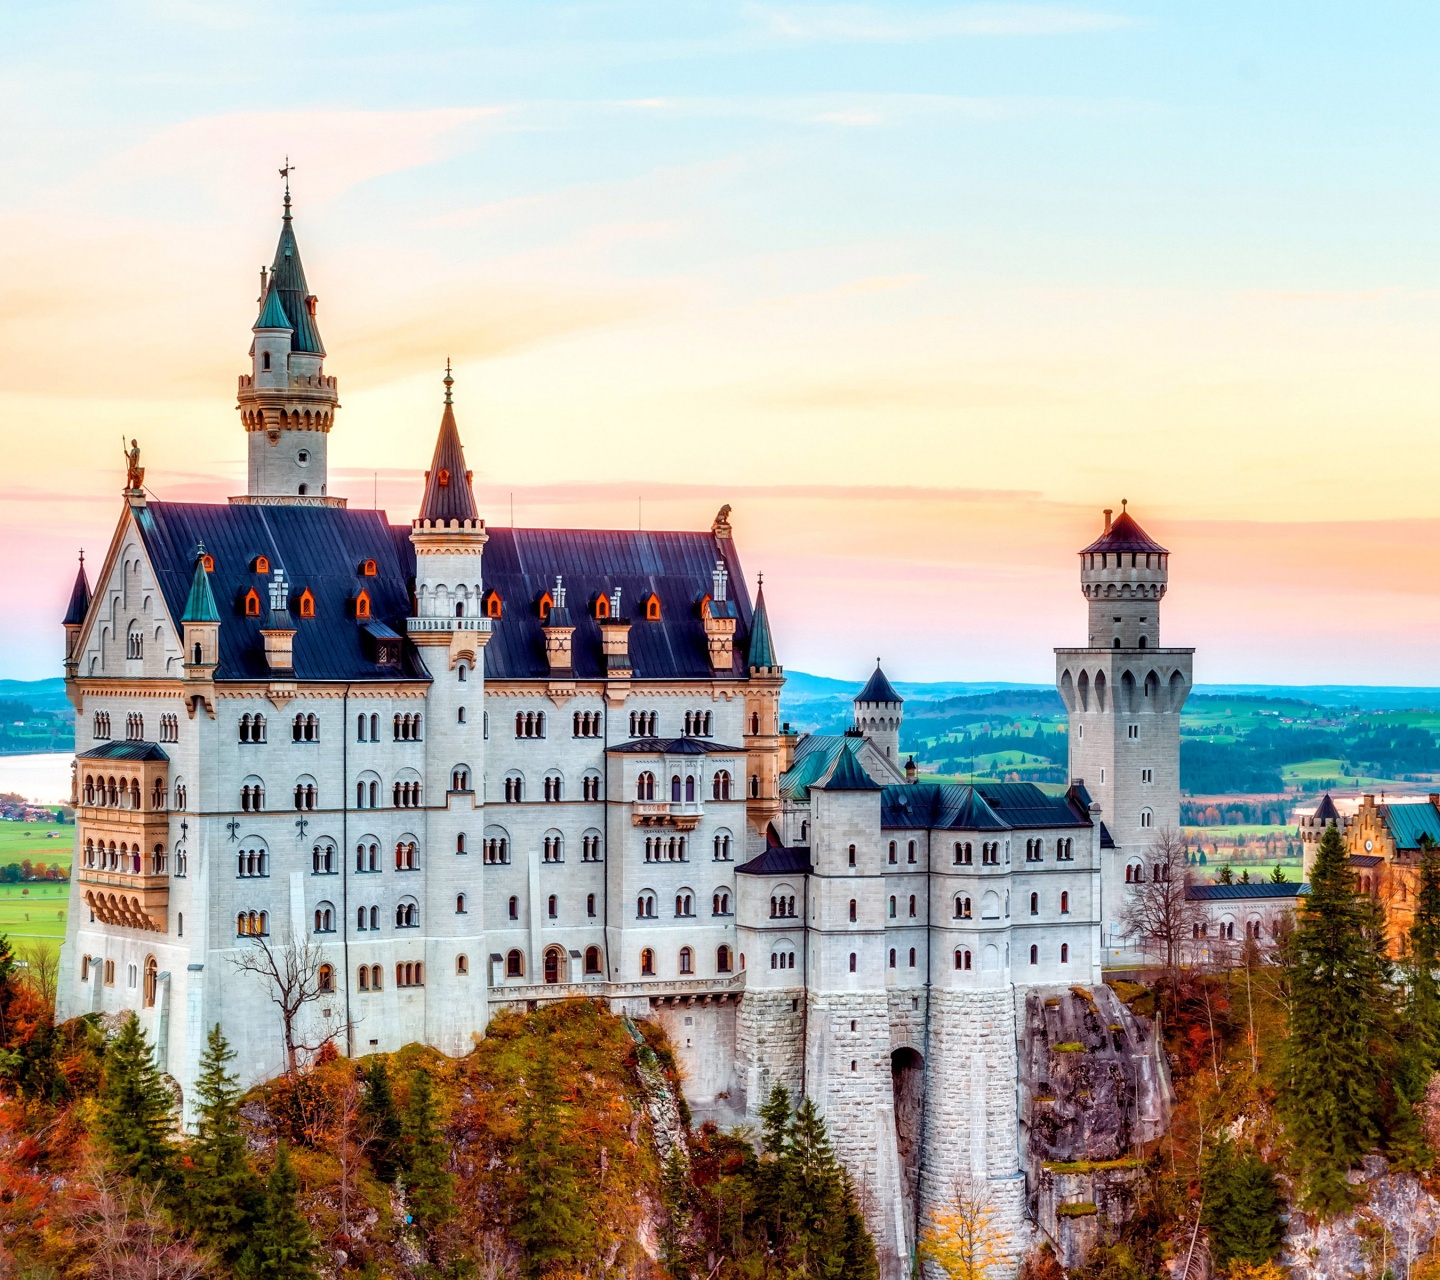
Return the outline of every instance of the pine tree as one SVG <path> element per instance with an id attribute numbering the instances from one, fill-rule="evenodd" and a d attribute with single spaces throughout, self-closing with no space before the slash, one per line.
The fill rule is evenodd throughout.
<path id="1" fill-rule="evenodd" d="M 781 1194 L 785 1207 L 786 1254 L 791 1265 L 802 1275 L 828 1278 L 841 1276 L 844 1260 L 836 1230 L 845 1210 L 845 1181 L 822 1120 L 812 1099 L 807 1097 L 795 1113 L 781 1160 Z"/>
<path id="2" fill-rule="evenodd" d="M 1216 878 L 1216 882 L 1220 884 L 1229 885 L 1233 883 L 1234 879 L 1232 870 L 1230 864 L 1226 863 L 1217 874 Z"/>
<path id="3" fill-rule="evenodd" d="M 132 1011 L 105 1055 L 97 1130 L 109 1154 L 110 1165 L 118 1172 L 152 1184 L 172 1185 L 176 1175 L 176 1152 L 172 1140 L 172 1100 L 154 1064 L 148 1038 Z"/>
<path id="4" fill-rule="evenodd" d="M 411 1075 L 410 1096 L 405 1118 L 404 1168 L 401 1174 L 413 1218 L 423 1231 L 430 1234 L 454 1215 L 454 1176 L 447 1170 L 449 1154 L 439 1122 L 433 1092 L 428 1074 L 421 1069 Z"/>
<path id="5" fill-rule="evenodd" d="M 873 1239 L 865 1223 L 849 1172 L 842 1170 L 842 1189 L 845 1200 L 839 1236 L 839 1250 L 842 1262 L 840 1274 L 847 1280 L 879 1280 L 879 1266 Z"/>
<path id="6" fill-rule="evenodd" d="M 263 1212 L 264 1190 L 247 1159 L 245 1138 L 240 1125 L 238 1079 L 227 1071 L 227 1065 L 235 1056 L 217 1023 L 209 1035 L 196 1090 L 198 1122 L 196 1135 L 189 1148 L 190 1166 L 185 1175 L 184 1217 L 199 1238 L 225 1262 L 234 1266 L 245 1252 Z"/>
<path id="7" fill-rule="evenodd" d="M 401 1122 L 384 1062 L 377 1056 L 372 1058 L 364 1074 L 364 1091 L 360 1112 L 361 1125 L 371 1134 L 368 1144 L 372 1166 L 378 1179 L 387 1184 L 392 1183 L 400 1171 L 403 1139 Z"/>
<path id="8" fill-rule="evenodd" d="M 1374 1146 L 1380 1133 L 1382 1063 L 1387 1054 L 1385 985 L 1389 974 L 1383 914 L 1374 899 L 1357 895 L 1343 839 L 1333 822 L 1322 837 L 1295 933 L 1290 940 L 1287 958 L 1289 1037 L 1286 1047 L 1287 1088 L 1282 1091 L 1281 1102 L 1305 1209 L 1327 1216 L 1350 1204 L 1352 1193 L 1345 1176 Z"/>
<path id="9" fill-rule="evenodd" d="M 265 1187 L 264 1212 L 252 1245 L 237 1270 L 237 1274 L 259 1280 L 313 1280 L 317 1277 L 315 1244 L 308 1225 L 297 1205 L 298 1182 L 285 1144 L 282 1140 L 277 1146 L 275 1161 Z"/>
<path id="10" fill-rule="evenodd" d="M 1202 1223 L 1208 1235 L 1213 1259 L 1223 1269 L 1233 1261 L 1259 1264 L 1269 1261 L 1278 1253 L 1285 1233 L 1281 1217 L 1284 1205 L 1273 1170 L 1252 1150 L 1238 1151 L 1230 1140 L 1223 1136 L 1206 1159 L 1202 1175 L 1203 1197 Z"/>
<path id="11" fill-rule="evenodd" d="M 784 1205 L 782 1190 L 783 1176 L 783 1159 L 788 1144 L 793 1115 L 788 1092 L 784 1086 L 776 1083 L 760 1109 L 762 1154 L 756 1170 L 754 1184 L 754 1206 L 756 1218 L 762 1223 L 772 1245 L 779 1242 Z"/>
<path id="12" fill-rule="evenodd" d="M 1281 866 L 1278 862 L 1272 870 L 1270 877 L 1270 883 L 1275 884 L 1282 884 L 1286 883 L 1286 878 Z"/>

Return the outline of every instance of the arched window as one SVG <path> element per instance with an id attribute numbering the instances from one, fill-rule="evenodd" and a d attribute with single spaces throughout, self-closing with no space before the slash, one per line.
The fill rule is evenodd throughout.
<path id="1" fill-rule="evenodd" d="M 507 953 L 506 962 L 506 976 L 512 978 L 524 977 L 524 971 L 523 954 L 517 949 L 512 949 Z"/>
<path id="2" fill-rule="evenodd" d="M 458 893 L 456 899 L 456 905 L 455 909 L 457 914 L 463 914 L 467 913 L 467 901 L 465 893 Z"/>
<path id="3" fill-rule="evenodd" d="M 656 621 L 660 620 L 661 614 L 661 606 L 658 596 L 652 593 L 645 601 L 645 617 L 647 621 Z"/>
<path id="4" fill-rule="evenodd" d="M 693 776 L 687 776 L 685 780 L 685 799 L 687 803 L 694 802 L 695 798 L 695 780 Z"/>
<path id="5" fill-rule="evenodd" d="M 158 982 L 158 966 L 155 956 L 149 955 L 144 962 L 144 975 L 143 1002 L 145 1007 L 155 1007 Z"/>
<path id="6" fill-rule="evenodd" d="M 893 865 L 897 863 L 898 859 L 898 849 L 896 841 L 890 841 L 888 845 L 888 863 Z"/>
<path id="7" fill-rule="evenodd" d="M 640 954 L 640 971 L 642 976 L 655 976 L 655 964 L 654 953 L 651 948 L 643 948 Z"/>
<path id="8" fill-rule="evenodd" d="M 888 955 L 888 963 L 890 968 L 896 968 L 896 958 L 897 954 L 895 948 L 890 948 Z"/>
<path id="9" fill-rule="evenodd" d="M 259 595 L 255 589 L 251 588 L 246 593 L 243 600 L 243 612 L 245 617 L 258 618 L 261 614 L 261 604 Z"/>
<path id="10" fill-rule="evenodd" d="M 1140 826 L 1143 828 L 1149 828 L 1153 826 L 1153 811 L 1148 808 L 1143 808 L 1140 813 Z"/>
<path id="11" fill-rule="evenodd" d="M 851 868 L 856 866 L 857 852 L 855 844 L 848 845 L 848 864 Z"/>
<path id="12" fill-rule="evenodd" d="M 655 779 L 653 773 L 644 770 L 637 778 L 636 801 L 650 801 L 654 800 Z"/>
<path id="13" fill-rule="evenodd" d="M 679 775 L 672 775 L 671 784 L 671 793 L 670 798 L 672 803 L 679 803 L 681 800 L 681 780 Z"/>
<path id="14" fill-rule="evenodd" d="M 716 772 L 712 780 L 712 798 L 716 800 L 729 800 L 731 796 L 731 776 L 729 772 L 723 769 Z"/>
<path id="15" fill-rule="evenodd" d="M 857 971 L 858 958 L 857 953 L 851 952 L 849 955 L 849 971 L 853 973 Z"/>
<path id="16" fill-rule="evenodd" d="M 556 945 L 546 948 L 543 956 L 544 968 L 544 982 L 553 985 L 564 981 L 567 957 L 564 950 Z"/>
<path id="17" fill-rule="evenodd" d="M 1032 966 L 1038 964 L 1038 946 L 1032 945 L 1029 950 L 1029 962 Z"/>
<path id="18" fill-rule="evenodd" d="M 897 907 L 897 899 L 895 895 L 889 896 L 889 916 L 892 920 L 896 917 Z"/>
<path id="19" fill-rule="evenodd" d="M 637 916 L 641 918 L 654 918 L 656 914 L 656 898 L 652 891 L 643 891 L 637 898 Z"/>
<path id="20" fill-rule="evenodd" d="M 849 920 L 852 922 L 857 922 L 857 901 L 852 898 L 849 902 Z"/>
<path id="21" fill-rule="evenodd" d="M 1068 891 L 1061 892 L 1060 903 L 1060 914 L 1069 914 L 1069 898 Z"/>
<path id="22" fill-rule="evenodd" d="M 1031 893 L 1030 898 L 1030 914 L 1033 916 L 1039 914 L 1039 902 L 1038 893 Z"/>
<path id="23" fill-rule="evenodd" d="M 584 959 L 584 971 L 586 975 L 597 975 L 601 973 L 601 954 L 599 946 L 591 946 L 586 948 Z"/>
<path id="24" fill-rule="evenodd" d="M 334 846 L 325 841 L 312 847 L 312 873 L 325 875 L 334 874 L 338 871 L 337 860 L 337 854 Z"/>
<path id="25" fill-rule="evenodd" d="M 459 792 L 470 792 L 470 777 L 468 768 L 458 765 L 452 772 L 452 791 Z"/>
<path id="26" fill-rule="evenodd" d="M 404 897 L 396 904 L 395 915 L 395 927 L 400 928 L 414 928 L 419 926 L 419 907 L 417 901 L 411 897 Z"/>
<path id="27" fill-rule="evenodd" d="M 693 952 L 691 948 L 687 946 L 680 949 L 678 960 L 679 972 L 682 975 L 688 975 L 693 973 Z"/>
<path id="28" fill-rule="evenodd" d="M 511 895 L 508 900 L 508 918 L 514 920 L 518 920 L 518 897 Z"/>
<path id="29" fill-rule="evenodd" d="M 314 912 L 314 933 L 328 933 L 334 931 L 334 909 L 331 903 L 323 902 L 318 904 Z"/>
<path id="30" fill-rule="evenodd" d="M 1068 944 L 1062 944 L 1060 950 L 1060 962 L 1063 964 L 1068 963 L 1069 957 L 1069 949 Z"/>
<path id="31" fill-rule="evenodd" d="M 315 617 L 315 599 L 311 590 L 307 588 L 302 591 L 299 601 L 299 616 L 303 619 L 311 619 Z"/>
<path id="32" fill-rule="evenodd" d="M 549 919 L 553 920 L 558 917 L 558 898 L 556 894 L 550 894 L 547 900 L 547 914 Z"/>
<path id="33" fill-rule="evenodd" d="M 483 603 L 485 616 L 492 619 L 500 619 L 503 615 L 503 602 L 499 594 L 492 588 L 486 592 Z"/>
<path id="34" fill-rule="evenodd" d="M 463 954 L 458 954 L 456 960 L 456 971 L 457 975 L 462 976 L 468 975 L 468 957 Z"/>
<path id="35" fill-rule="evenodd" d="M 333 993 L 335 988 L 334 979 L 334 968 L 329 964 L 321 964 L 317 972 L 318 988 L 321 993 Z"/>
<path id="36" fill-rule="evenodd" d="M 368 591 L 362 589 L 357 595 L 354 602 L 355 615 L 356 619 L 369 619 L 371 615 L 371 601 Z"/>

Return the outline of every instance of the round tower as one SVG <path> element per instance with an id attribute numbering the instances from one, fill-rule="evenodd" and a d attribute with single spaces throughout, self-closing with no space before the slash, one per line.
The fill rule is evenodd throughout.
<path id="1" fill-rule="evenodd" d="M 1157 648 L 1160 644 L 1159 607 L 1168 585 L 1168 551 L 1150 537 L 1126 511 L 1127 502 L 1122 499 L 1122 513 L 1112 521 L 1112 509 L 1106 509 L 1103 535 L 1080 552 L 1082 591 L 1089 603 L 1088 646 L 1123 649 Z"/>
<path id="2" fill-rule="evenodd" d="M 258 319 L 252 328 L 252 372 L 239 378 L 238 407 L 248 439 L 248 494 L 231 501 L 258 504 L 344 505 L 344 500 L 328 496 L 328 437 L 338 405 L 337 380 L 323 372 L 324 349 L 316 321 L 317 299 L 308 289 L 294 233 L 287 178 L 281 234 L 272 268 L 262 272 Z"/>
<path id="3" fill-rule="evenodd" d="M 898 769 L 900 756 L 899 733 L 903 715 L 903 700 L 886 678 L 878 657 L 876 669 L 863 689 L 853 700 L 855 729 L 868 740 Z"/>

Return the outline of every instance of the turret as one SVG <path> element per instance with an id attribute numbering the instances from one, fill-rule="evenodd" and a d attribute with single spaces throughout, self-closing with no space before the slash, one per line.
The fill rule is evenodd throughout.
<path id="1" fill-rule="evenodd" d="M 91 593 L 84 566 L 84 554 L 82 549 L 79 558 L 79 567 L 63 623 L 65 634 L 65 655 L 64 666 L 66 679 L 73 679 L 78 671 L 78 661 L 77 648 L 91 598 Z"/>
<path id="2" fill-rule="evenodd" d="M 181 619 L 185 659 L 184 666 L 187 679 L 210 680 L 218 664 L 220 616 L 210 584 L 204 546 L 201 542 L 196 548 L 191 587 Z"/>
<path id="3" fill-rule="evenodd" d="M 415 613 L 407 625 L 411 640 L 418 645 L 449 645 L 449 665 L 453 668 L 463 657 L 474 667 L 491 631 L 491 621 L 482 615 L 482 555 L 488 537 L 483 520 L 479 517 L 453 407 L 453 377 L 447 360 L 442 420 L 418 516 L 412 523 L 410 539 L 416 554 Z"/>
<path id="4" fill-rule="evenodd" d="M 855 728 L 876 747 L 898 771 L 900 765 L 899 731 L 903 717 L 903 700 L 887 679 L 877 658 L 876 668 L 863 690 L 853 699 Z"/>
<path id="5" fill-rule="evenodd" d="M 1088 646 L 1127 649 L 1159 647 L 1159 606 L 1168 584 L 1168 551 L 1150 537 L 1128 513 L 1126 500 L 1122 500 L 1122 514 L 1112 522 L 1112 509 L 1106 509 L 1103 535 L 1080 552 L 1082 591 L 1089 603 Z"/>
<path id="6" fill-rule="evenodd" d="M 252 329 L 252 371 L 239 379 L 238 406 L 248 439 L 248 488 L 245 496 L 230 499 L 236 503 L 330 505 L 344 506 L 343 499 L 329 497 L 327 466 L 328 436 L 338 404 L 336 380 L 323 374 L 324 349 L 316 323 L 317 299 L 309 292 L 294 233 L 287 177 L 282 227 L 274 261 L 268 272 L 262 269 L 258 317 Z"/>

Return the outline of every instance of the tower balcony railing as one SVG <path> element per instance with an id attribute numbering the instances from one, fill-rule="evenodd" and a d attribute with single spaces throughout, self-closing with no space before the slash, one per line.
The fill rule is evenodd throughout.
<path id="1" fill-rule="evenodd" d="M 493 631 L 493 621 L 488 617 L 473 617 L 423 616 L 407 618 L 407 630 L 409 634 L 443 634 L 468 633 L 487 634 Z"/>

